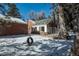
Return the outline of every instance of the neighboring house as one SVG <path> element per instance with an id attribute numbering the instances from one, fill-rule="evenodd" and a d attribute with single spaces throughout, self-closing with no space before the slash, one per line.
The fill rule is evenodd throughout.
<path id="1" fill-rule="evenodd" d="M 33 27 L 32 25 L 33 31 L 36 30 L 34 31 L 44 32 L 50 34 L 54 33 L 56 29 L 57 25 L 52 21 L 54 20 L 48 19 L 42 19 L 44 20 L 35 21 L 35 25 Z"/>
<path id="2" fill-rule="evenodd" d="M 0 35 L 9 35 L 22 34 L 27 34 L 28 32 L 28 28 L 27 30 L 28 27 L 26 23 L 27 22 L 25 22 L 20 19 L 8 16 L 3 16 L 5 15 L 0 14 Z"/>

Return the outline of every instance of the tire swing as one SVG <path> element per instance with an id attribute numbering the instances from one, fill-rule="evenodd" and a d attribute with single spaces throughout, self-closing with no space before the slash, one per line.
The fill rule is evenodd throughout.
<path id="1" fill-rule="evenodd" d="M 33 38 L 32 37 L 28 37 L 27 39 L 27 43 L 30 47 L 33 43 Z"/>

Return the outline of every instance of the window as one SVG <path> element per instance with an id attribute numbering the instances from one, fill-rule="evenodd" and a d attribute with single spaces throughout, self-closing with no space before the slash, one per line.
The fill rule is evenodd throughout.
<path id="1" fill-rule="evenodd" d="M 37 27 L 35 27 L 31 29 L 34 31 L 37 31 Z"/>
<path id="2" fill-rule="evenodd" d="M 44 27 L 41 27 L 41 31 L 44 31 Z"/>

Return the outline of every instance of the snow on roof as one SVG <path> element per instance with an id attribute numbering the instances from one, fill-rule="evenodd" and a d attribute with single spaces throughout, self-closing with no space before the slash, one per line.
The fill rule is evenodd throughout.
<path id="1" fill-rule="evenodd" d="M 4 21 L 2 20 L 12 22 L 16 23 L 14 22 L 18 23 L 25 24 L 27 23 L 22 20 L 21 19 L 8 16 L 8 17 L 1 14 L 0 15 L 0 20 Z"/>
<path id="2" fill-rule="evenodd" d="M 0 14 L 0 18 L 5 17 L 4 15 Z"/>
<path id="3" fill-rule="evenodd" d="M 35 21 L 36 25 L 37 25 L 47 24 L 52 21 L 52 19 L 44 19 L 40 20 L 39 21 L 37 20 Z"/>

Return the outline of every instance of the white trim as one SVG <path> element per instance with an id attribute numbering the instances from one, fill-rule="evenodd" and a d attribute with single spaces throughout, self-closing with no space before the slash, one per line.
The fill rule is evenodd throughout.
<path id="1" fill-rule="evenodd" d="M 37 26 L 41 27 L 47 25 L 45 24 L 41 25 L 34 25 L 31 27 L 39 27 Z"/>
<path id="2" fill-rule="evenodd" d="M 44 29 L 46 33 L 47 31 L 47 25 L 45 25 L 45 29 Z"/>
<path id="3" fill-rule="evenodd" d="M 47 32 L 47 25 L 45 24 L 43 25 L 35 25 L 31 27 L 34 27 L 32 28 L 37 27 L 37 31 L 41 30 L 38 28 L 40 27 L 44 27 L 44 32 Z"/>

